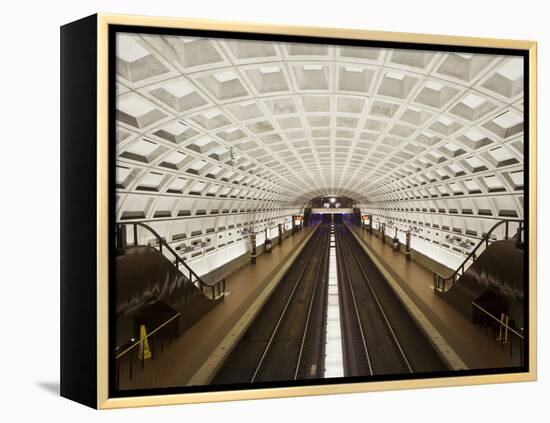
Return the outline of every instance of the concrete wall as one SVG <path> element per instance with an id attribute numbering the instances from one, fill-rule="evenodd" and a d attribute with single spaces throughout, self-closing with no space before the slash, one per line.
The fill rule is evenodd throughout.
<path id="1" fill-rule="evenodd" d="M 219 281 L 222 279 L 227 277 L 245 265 L 250 263 L 250 252 L 247 252 L 216 269 L 200 277 L 207 283 L 214 283 Z M 264 243 L 257 247 L 256 250 L 257 257 L 264 253 Z M 283 241 L 287 238 L 291 236 L 291 231 L 283 232 Z M 278 236 L 272 238 L 272 248 L 278 244 Z"/>
<path id="2" fill-rule="evenodd" d="M 424 267 L 432 272 L 436 272 L 444 276 L 449 275 L 455 270 L 452 269 L 413 249 L 411 249 L 411 259 Z M 386 233 L 385 238 L 385 243 L 391 246 L 393 242 L 393 237 L 389 236 Z M 374 228 L 373 230 L 373 236 L 380 238 L 382 237 L 382 233 Z M 400 241 L 399 250 L 401 253 L 405 254 L 405 244 Z"/>

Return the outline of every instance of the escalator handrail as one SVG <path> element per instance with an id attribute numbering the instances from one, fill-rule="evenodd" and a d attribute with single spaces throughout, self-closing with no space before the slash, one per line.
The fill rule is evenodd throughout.
<path id="1" fill-rule="evenodd" d="M 442 275 L 438 272 L 434 272 L 434 288 L 439 286 L 441 281 L 445 282 L 450 280 L 454 281 L 457 276 L 460 276 L 465 273 L 467 262 L 473 258 L 474 263 L 477 258 L 475 255 L 478 250 L 484 243 L 486 248 L 491 241 L 490 236 L 500 225 L 506 225 L 505 236 L 505 241 L 514 238 L 509 236 L 509 232 L 508 227 L 511 222 L 519 223 L 519 227 L 518 236 L 524 229 L 524 220 L 520 219 L 505 219 L 499 221 L 486 233 L 475 247 L 468 255 L 458 268 L 450 275 L 446 277 Z"/>
<path id="2" fill-rule="evenodd" d="M 210 284 L 206 282 L 195 273 L 191 268 L 163 238 L 152 228 L 148 225 L 142 222 L 117 222 L 118 226 L 126 225 L 124 226 L 134 225 L 134 227 L 141 226 L 152 234 L 153 234 L 160 246 L 161 253 L 164 246 L 176 259 L 176 268 L 178 268 L 178 264 L 183 265 L 185 269 L 189 271 L 190 281 L 192 275 L 198 283 L 202 292 L 202 287 L 205 286 L 213 289 L 213 300 L 216 297 L 214 289 L 215 288 L 225 284 L 225 280 L 223 279 L 214 283 Z M 219 289 L 219 295 L 224 297 L 225 286 L 223 289 Z M 137 239 L 134 233 L 134 242 L 137 246 Z"/>

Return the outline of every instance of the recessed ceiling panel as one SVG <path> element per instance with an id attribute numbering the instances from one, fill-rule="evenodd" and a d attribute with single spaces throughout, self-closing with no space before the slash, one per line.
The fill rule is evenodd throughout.
<path id="1" fill-rule="evenodd" d="M 126 219 L 182 217 L 193 220 L 213 210 L 231 216 L 260 208 L 260 202 L 280 211 L 300 208 L 313 197 L 323 195 L 349 195 L 363 207 L 384 211 L 408 208 L 418 221 L 426 214 L 452 214 L 480 216 L 522 215 L 524 131 L 523 104 L 523 58 L 460 52 L 448 52 L 245 40 L 123 34 L 117 41 L 117 187 L 121 191 L 118 215 Z M 173 206 L 170 199 L 157 201 L 158 195 L 192 197 Z M 479 196 L 504 198 L 497 202 Z M 213 201 L 238 202 L 220 205 Z M 402 205 L 414 201 L 416 205 Z"/>

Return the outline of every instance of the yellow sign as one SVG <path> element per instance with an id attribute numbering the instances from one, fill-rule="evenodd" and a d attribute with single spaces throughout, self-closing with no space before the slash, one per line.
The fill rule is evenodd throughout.
<path id="1" fill-rule="evenodd" d="M 501 313 L 500 325 L 499 334 L 497 340 L 497 341 L 501 341 L 506 344 L 509 343 L 508 327 L 509 321 L 509 316 L 504 313 Z"/>
<path id="2" fill-rule="evenodd" d="M 151 357 L 151 353 L 149 348 L 148 341 L 146 333 L 145 325 L 141 325 L 140 328 L 140 341 L 138 354 L 138 358 L 141 360 L 146 359 L 150 359 Z"/>

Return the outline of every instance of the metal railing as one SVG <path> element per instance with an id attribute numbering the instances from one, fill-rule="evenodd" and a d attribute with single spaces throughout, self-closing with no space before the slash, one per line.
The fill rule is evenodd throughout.
<path id="1" fill-rule="evenodd" d="M 206 282 L 198 276 L 182 258 L 178 254 L 154 229 L 142 222 L 130 222 L 126 223 L 117 223 L 116 228 L 117 232 L 122 230 L 123 227 L 131 227 L 133 235 L 133 245 L 138 247 L 138 226 L 143 228 L 152 234 L 156 240 L 156 244 L 152 248 L 158 248 L 158 251 L 165 256 L 165 252 L 169 252 L 174 258 L 173 264 L 178 271 L 182 272 L 185 277 L 192 283 L 207 297 L 212 300 L 218 300 L 224 297 L 225 293 L 225 279 L 222 279 L 212 284 Z M 179 267 L 183 265 L 183 270 Z M 125 233 L 123 236 L 127 236 Z"/>
<path id="2" fill-rule="evenodd" d="M 524 221 L 517 219 L 509 219 L 497 222 L 482 238 L 480 242 L 476 245 L 457 269 L 450 276 L 444 276 L 437 272 L 434 272 L 433 277 L 433 282 L 434 290 L 444 292 L 452 287 L 453 285 L 477 259 L 482 252 L 481 249 L 485 249 L 493 242 L 503 240 L 510 240 L 516 237 L 520 239 L 524 230 Z M 492 238 L 491 235 L 504 224 L 504 235 L 503 239 Z M 510 237 L 510 223 L 514 223 L 518 225 L 517 231 Z"/>
<path id="3" fill-rule="evenodd" d="M 493 327 L 493 336 L 496 341 L 500 343 L 501 349 L 503 351 L 505 346 L 508 346 L 510 357 L 512 357 L 514 352 L 514 347 L 516 344 L 520 357 L 520 362 L 522 366 L 524 362 L 524 335 L 522 330 L 514 328 L 509 325 L 508 316 L 504 314 L 502 314 L 500 319 L 473 301 L 472 300 L 472 305 L 476 311 L 481 313 L 484 319 L 479 319 L 478 323 L 485 329 L 487 336 L 488 334 L 488 328 Z M 514 344 L 514 338 L 516 341 Z"/>
<path id="4" fill-rule="evenodd" d="M 139 339 L 135 342 L 132 340 L 130 344 L 121 351 L 115 351 L 116 374 L 115 378 L 117 389 L 119 389 L 120 385 L 121 374 L 123 370 L 123 367 L 127 367 L 128 373 L 128 380 L 133 379 L 135 371 L 135 365 L 145 369 L 145 362 L 150 360 L 153 361 L 159 349 L 162 353 L 164 349 L 165 340 L 171 343 L 172 337 L 164 335 L 163 331 L 167 326 L 181 316 L 181 312 L 177 312 L 149 333 Z M 146 350 L 149 349 L 150 357 L 146 358 Z"/>

